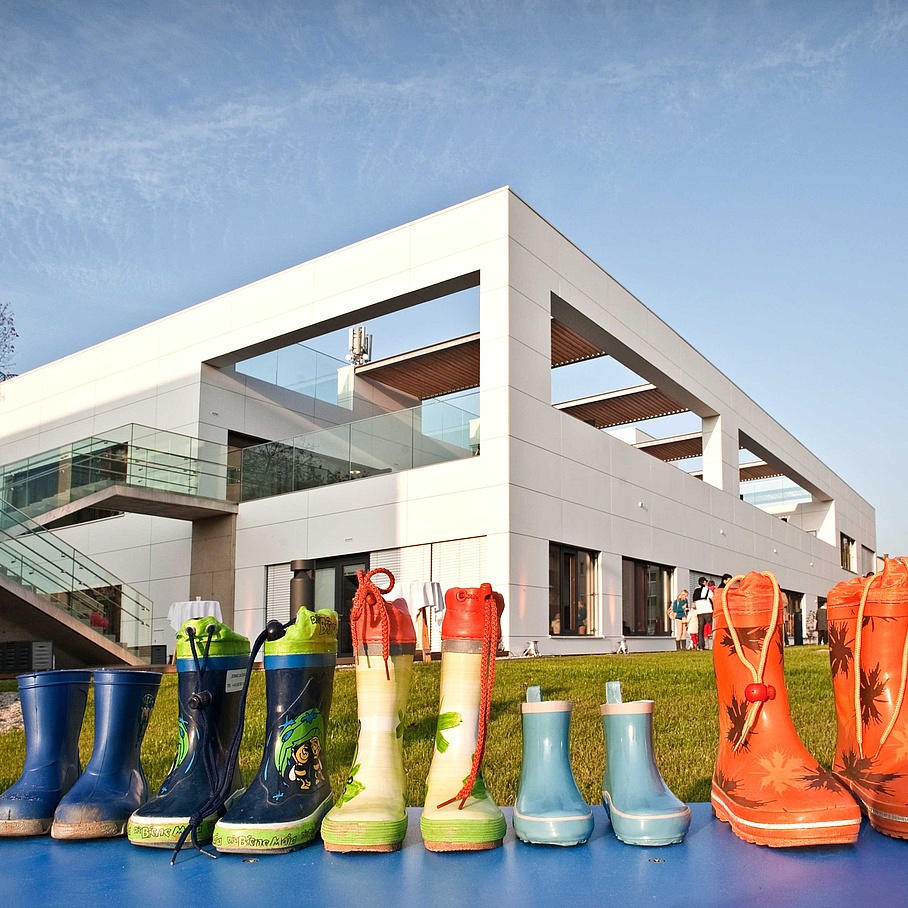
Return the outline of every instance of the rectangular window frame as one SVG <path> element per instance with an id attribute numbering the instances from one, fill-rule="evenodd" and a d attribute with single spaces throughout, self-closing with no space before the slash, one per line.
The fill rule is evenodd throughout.
<path id="1" fill-rule="evenodd" d="M 575 546 L 549 542 L 549 637 L 600 637 L 598 607 L 598 580 L 599 558 L 598 553 Z"/>
<path id="2" fill-rule="evenodd" d="M 622 558 L 622 635 L 628 637 L 666 637 L 671 635 L 671 625 L 669 617 L 669 607 L 672 601 L 673 581 L 676 567 L 629 558 Z"/>

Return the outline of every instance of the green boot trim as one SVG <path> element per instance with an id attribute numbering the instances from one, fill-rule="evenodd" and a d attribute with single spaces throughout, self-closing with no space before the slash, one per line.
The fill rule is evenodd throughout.
<path id="1" fill-rule="evenodd" d="M 310 843 L 316 838 L 322 818 L 332 805 L 330 792 L 325 800 L 308 816 L 292 822 L 276 824 L 244 825 L 219 822 L 214 830 L 213 845 L 219 852 L 230 853 L 263 854 L 282 854 L 298 849 Z"/>
<path id="2" fill-rule="evenodd" d="M 173 849 L 188 825 L 190 818 L 144 818 L 133 815 L 128 822 L 126 832 L 128 840 L 135 845 Z M 204 819 L 197 830 L 197 838 L 200 844 L 208 844 L 211 840 L 218 814 L 213 814 Z"/>
<path id="3" fill-rule="evenodd" d="M 498 810 L 498 815 L 489 819 L 469 820 L 459 819 L 455 816 L 442 819 L 428 819 L 423 815 L 420 824 L 422 835 L 427 848 L 431 850 L 459 850 L 444 846 L 461 845 L 483 848 L 494 848 L 501 844 L 507 829 L 504 816 Z"/>
<path id="4" fill-rule="evenodd" d="M 395 850 L 405 838 L 409 820 L 405 816 L 399 820 L 347 821 L 339 821 L 329 817 L 322 823 L 321 836 L 328 850 Z M 350 847 L 333 849 L 333 845 Z"/>

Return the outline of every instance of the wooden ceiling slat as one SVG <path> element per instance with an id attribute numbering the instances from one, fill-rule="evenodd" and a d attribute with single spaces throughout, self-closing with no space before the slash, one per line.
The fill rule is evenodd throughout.
<path id="1" fill-rule="evenodd" d="M 740 481 L 746 481 L 784 476 L 782 472 L 763 461 L 759 461 L 740 465 Z"/>
<path id="2" fill-rule="evenodd" d="M 551 319 L 551 361 L 553 367 L 561 366 L 607 355 L 607 352 L 556 320 Z"/>
<path id="3" fill-rule="evenodd" d="M 600 428 L 610 428 L 659 417 L 688 412 L 686 408 L 676 402 L 653 385 L 648 384 L 579 400 L 558 404 L 557 408 L 583 421 Z"/>
<path id="4" fill-rule="evenodd" d="M 480 343 L 478 333 L 420 350 L 368 364 L 357 368 L 357 374 L 407 393 L 421 400 L 478 387 L 479 383 L 479 357 Z"/>

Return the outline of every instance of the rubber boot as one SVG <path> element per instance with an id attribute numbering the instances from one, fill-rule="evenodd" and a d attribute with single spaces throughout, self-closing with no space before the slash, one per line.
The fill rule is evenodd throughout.
<path id="1" fill-rule="evenodd" d="M 606 702 L 600 706 L 606 753 L 606 763 L 603 782 L 603 803 L 609 815 L 613 831 L 618 839 L 628 844 L 646 846 L 663 846 L 682 842 L 691 822 L 691 810 L 672 793 L 662 778 L 655 761 L 652 721 L 654 700 L 622 702 L 620 682 L 609 682 L 606 686 Z"/>
<path id="2" fill-rule="evenodd" d="M 486 850 L 500 846 L 506 831 L 504 816 L 489 795 L 482 778 L 481 767 L 490 710 L 497 644 L 500 637 L 500 618 L 504 605 L 503 598 L 486 583 L 479 588 L 451 589 L 445 593 L 446 610 L 442 626 L 442 657 L 439 712 L 433 758 L 428 776 L 425 803 L 421 819 L 421 830 L 426 848 L 432 851 Z"/>
<path id="3" fill-rule="evenodd" d="M 908 706 L 904 703 L 908 669 L 908 564 L 903 560 L 886 560 L 882 571 L 868 579 L 858 578 L 838 584 L 828 593 L 829 649 L 837 719 L 837 746 L 832 768 L 837 778 L 847 786 L 877 831 L 895 837 L 908 839 Z M 856 660 L 861 670 L 855 670 Z"/>
<path id="4" fill-rule="evenodd" d="M 159 672 L 130 670 L 97 670 L 93 672 L 95 721 L 93 752 L 84 772 L 60 803 L 55 813 L 51 834 L 56 839 L 87 839 L 122 835 L 131 814 L 148 800 L 148 785 L 140 760 L 141 746 L 161 680 Z"/>
<path id="5" fill-rule="evenodd" d="M 244 793 L 236 799 L 214 828 L 213 843 L 220 853 L 283 854 L 309 844 L 317 836 L 319 826 L 333 799 L 326 761 L 327 731 L 337 655 L 338 614 L 331 610 L 311 611 L 302 607 L 283 638 L 265 643 L 264 655 L 267 713 L 265 746 L 258 772 Z"/>
<path id="6" fill-rule="evenodd" d="M 194 813 L 208 801 L 221 776 L 232 775 L 231 792 L 234 796 L 242 787 L 242 777 L 236 760 L 232 768 L 225 766 L 227 754 L 239 719 L 239 701 L 250 649 L 249 641 L 212 617 L 187 620 L 177 635 L 176 656 L 179 708 L 177 753 L 172 767 L 155 797 L 133 813 L 127 825 L 127 836 L 132 844 L 173 849 L 187 828 Z M 219 813 L 204 817 L 196 832 L 200 843 L 209 841 Z"/>
<path id="7" fill-rule="evenodd" d="M 543 701 L 538 685 L 527 688 L 527 702 L 521 704 L 523 742 L 521 772 L 517 797 L 513 813 L 514 830 L 519 839 L 527 843 L 571 846 L 584 843 L 589 839 L 594 827 L 593 813 L 578 789 L 571 769 L 569 751 L 569 733 L 572 701 Z"/>
<path id="8" fill-rule="evenodd" d="M 60 670 L 19 675 L 17 679 L 24 725 L 26 752 L 23 772 L 18 781 L 0 796 L 0 836 L 26 836 L 46 834 L 50 830 L 56 808 L 63 797 L 75 783 L 81 774 L 78 746 L 91 672 L 79 670 Z"/>
<path id="9" fill-rule="evenodd" d="M 350 615 L 351 634 L 355 652 L 358 723 L 357 747 L 345 789 L 323 821 L 321 835 L 326 850 L 337 852 L 391 852 L 399 849 L 407 831 L 407 785 L 403 762 L 403 740 L 404 718 L 413 670 L 416 634 L 405 600 L 386 601 L 382 594 L 390 592 L 396 582 L 390 571 L 379 567 L 367 573 L 358 572 L 359 585 Z M 388 577 L 387 589 L 382 589 L 372 579 L 378 573 Z"/>
<path id="10" fill-rule="evenodd" d="M 746 841 L 773 847 L 844 844 L 856 841 L 861 819 L 859 807 L 845 789 L 808 752 L 796 734 L 790 715 L 783 670 L 782 595 L 775 577 L 771 573 L 752 573 L 734 578 L 726 588 L 717 591 L 714 613 L 716 637 L 713 653 L 718 696 L 720 739 L 710 798 L 716 817 L 730 823 L 733 832 Z"/>

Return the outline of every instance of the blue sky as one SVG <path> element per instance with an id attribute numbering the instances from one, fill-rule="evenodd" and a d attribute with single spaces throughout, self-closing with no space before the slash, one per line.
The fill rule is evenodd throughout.
<path id="1" fill-rule="evenodd" d="M 879 551 L 908 553 L 908 494 L 902 453 L 907 447 L 904 298 L 908 279 L 908 53 L 908 4 L 888 2 L 593 2 L 589 0 L 450 0 L 446 2 L 130 2 L 6 0 L 0 14 L 0 299 L 12 303 L 20 336 L 15 366 L 25 371 L 278 270 L 500 186 L 510 187 L 698 348 L 877 508 Z"/>

